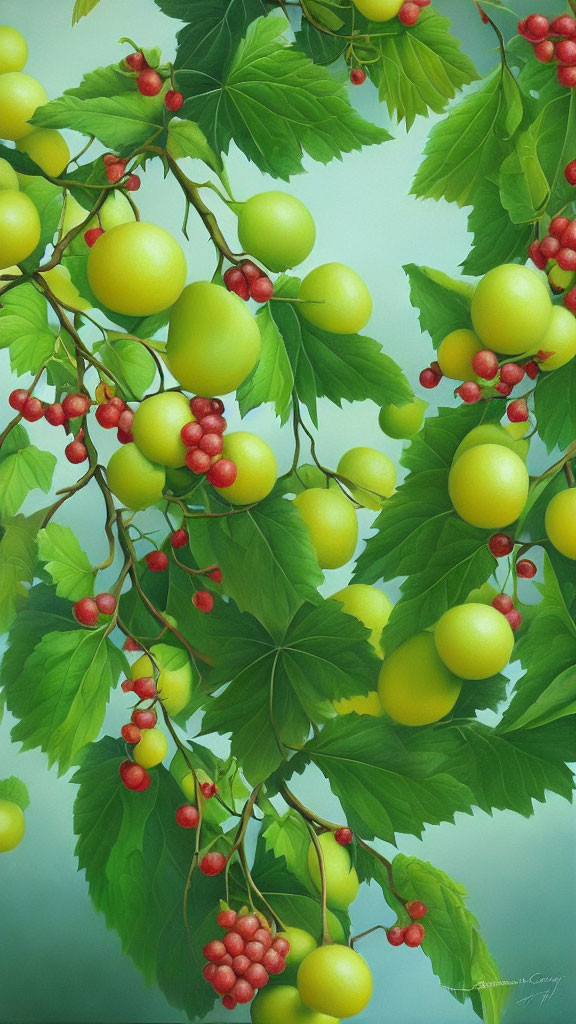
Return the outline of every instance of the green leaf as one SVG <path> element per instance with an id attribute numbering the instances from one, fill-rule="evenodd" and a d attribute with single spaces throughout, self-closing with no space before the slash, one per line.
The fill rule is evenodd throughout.
<path id="1" fill-rule="evenodd" d="M 539 118 L 525 131 L 519 134 L 515 142 L 515 147 L 501 165 L 500 172 L 500 196 L 503 207 L 508 213 L 513 224 L 531 223 L 539 219 L 544 213 L 550 197 L 550 190 L 547 179 L 540 162 L 538 152 L 538 140 L 546 119 L 544 110 Z"/>
<path id="2" fill-rule="evenodd" d="M 332 78 L 327 70 L 316 65 L 303 54 L 289 45 L 283 35 L 287 27 L 286 18 L 270 15 L 251 24 L 228 66 L 210 74 L 192 67 L 188 62 L 179 68 L 178 79 L 180 87 L 187 97 L 182 112 L 200 125 L 215 151 L 227 153 L 232 140 L 263 172 L 285 179 L 303 170 L 303 152 L 324 164 L 341 155 L 390 138 L 387 132 L 363 120 L 350 105 L 346 87 Z"/>
<path id="3" fill-rule="evenodd" d="M 311 721 L 324 719 L 330 702 L 343 696 L 369 692 L 373 688 L 380 663 L 366 639 L 368 633 L 358 620 L 346 615 L 339 603 L 327 600 L 317 607 L 305 606 L 298 612 L 281 641 L 275 641 L 256 620 L 246 614 L 237 616 L 228 624 L 222 619 L 222 635 L 214 638 L 203 650 L 214 658 L 216 667 L 211 677 L 212 687 L 231 679 L 229 686 L 209 703 L 203 722 L 203 733 L 217 732 L 232 735 L 231 746 L 250 782 L 260 781 L 278 766 L 287 752 L 285 748 L 299 744 L 308 736 Z"/>
<path id="4" fill-rule="evenodd" d="M 193 871 L 186 905 L 191 934 L 186 931 L 183 913 L 183 902 L 193 851 L 188 833 L 176 824 L 173 810 L 183 800 L 178 784 L 169 772 L 161 765 L 154 770 L 150 787 L 143 793 L 130 792 L 121 785 L 118 768 L 125 755 L 124 745 L 119 741 L 106 737 L 86 749 L 80 767 L 73 780 L 79 787 L 74 809 L 74 829 L 79 838 L 76 849 L 79 868 L 85 872 L 91 898 L 96 909 L 104 915 L 107 925 L 119 934 L 123 951 L 130 956 L 148 984 L 157 983 L 172 1006 L 186 1011 L 191 1019 L 202 1018 L 211 1010 L 215 995 L 200 973 L 203 963 L 202 946 L 217 934 L 216 917 L 219 899 L 224 897 L 223 876 L 207 878 Z"/>
<path id="5" fill-rule="evenodd" d="M 50 490 L 53 474 L 57 460 L 55 455 L 50 452 L 42 451 L 33 446 L 29 446 L 3 458 L 0 462 L 0 518 L 4 520 L 11 517 L 17 512 L 30 491 L 39 488 L 46 493 Z"/>
<path id="6" fill-rule="evenodd" d="M 436 348 L 450 332 L 460 328 L 472 328 L 470 309 L 473 286 L 461 281 L 457 281 L 440 272 L 428 267 L 419 267 L 414 264 L 408 264 L 403 268 L 408 277 L 410 285 L 410 300 L 412 305 L 419 310 L 419 320 L 422 330 L 429 333 Z"/>
<path id="7" fill-rule="evenodd" d="M 255 369 L 239 388 L 237 394 L 241 415 L 245 416 L 248 412 L 267 402 L 273 402 L 276 414 L 283 424 L 288 418 L 294 381 L 292 369 L 281 334 L 271 312 L 270 303 L 266 304 L 256 315 L 261 337 L 261 354 Z"/>
<path id="8" fill-rule="evenodd" d="M 0 309 L 0 348 L 9 348 L 12 371 L 18 375 L 37 372 L 53 353 L 55 344 L 55 335 L 48 323 L 46 300 L 33 284 L 25 282 L 12 289 L 2 297 L 2 305 Z"/>
<path id="9" fill-rule="evenodd" d="M 94 348 L 99 358 L 115 377 L 120 385 L 120 397 L 127 401 L 139 401 L 149 389 L 156 375 L 156 367 L 153 357 L 143 344 L 130 337 L 124 337 L 113 332 L 109 332 L 108 341 L 97 344 Z"/>
<path id="10" fill-rule="evenodd" d="M 19 515 L 4 524 L 4 530 L 0 544 L 0 634 L 8 632 L 15 618 L 17 611 L 25 601 L 28 593 L 22 583 L 32 583 L 37 556 L 36 547 L 36 535 L 44 516 L 43 510 L 30 517 Z"/>
<path id="11" fill-rule="evenodd" d="M 322 65 L 328 65 L 334 63 L 344 52 L 349 42 L 342 37 L 329 35 L 317 29 L 303 17 L 300 28 L 295 35 L 296 46 L 316 63 Z"/>
<path id="12" fill-rule="evenodd" d="M 167 15 L 189 23 L 178 34 L 178 50 L 174 67 L 198 69 L 208 76 L 216 76 L 231 56 L 252 21 L 268 12 L 261 0 L 194 0 L 193 7 L 189 0 L 156 0 L 157 6 Z"/>
<path id="13" fill-rule="evenodd" d="M 501 201 L 498 185 L 488 180 L 474 193 L 474 205 L 468 217 L 468 229 L 475 239 L 470 252 L 462 263 L 463 272 L 475 276 L 481 276 L 494 267 L 506 263 L 521 261 L 525 260 L 529 243 L 533 240 L 534 230 L 531 224 L 513 224 Z"/>
<path id="14" fill-rule="evenodd" d="M 496 711 L 499 705 L 506 700 L 509 679 L 500 674 L 484 680 L 481 685 L 477 686 L 464 685 L 449 717 L 456 720 L 475 717 L 478 710 L 488 710 Z"/>
<path id="15" fill-rule="evenodd" d="M 92 596 L 94 587 L 94 575 L 89 558 L 81 547 L 72 529 L 56 523 L 49 523 L 46 528 L 41 530 L 38 535 L 38 553 L 41 560 L 46 563 L 46 568 L 56 586 L 56 593 L 61 597 L 76 601 L 85 596 Z"/>
<path id="16" fill-rule="evenodd" d="M 62 211 L 63 197 L 62 189 L 40 177 L 38 177 L 22 186 L 21 191 L 30 198 L 36 207 L 41 221 L 41 233 L 40 240 L 36 248 L 28 258 L 21 264 L 26 271 L 33 272 L 39 264 L 47 246 L 52 243 L 58 227 Z"/>
<path id="17" fill-rule="evenodd" d="M 274 858 L 284 858 L 288 871 L 295 876 L 305 885 L 311 885 L 307 865 L 307 855 L 310 842 L 310 835 L 302 817 L 289 809 L 285 814 L 264 823 L 261 834 L 267 850 L 274 854 Z"/>
<path id="18" fill-rule="evenodd" d="M 402 454 L 401 463 L 412 472 L 440 468 L 450 469 L 457 448 L 467 433 L 482 422 L 494 422 L 499 420 L 501 413 L 497 403 L 490 403 L 487 409 L 475 404 L 467 407 L 459 406 L 453 408 L 439 407 L 437 416 L 427 416 L 422 429 Z"/>
<path id="19" fill-rule="evenodd" d="M 197 124 L 191 121 L 172 119 L 169 124 L 168 129 L 167 150 L 175 159 L 189 158 L 201 160 L 221 177 L 223 171 L 223 164 L 220 156 L 215 153 L 209 144 L 204 134 Z"/>
<path id="20" fill-rule="evenodd" d="M 96 7 L 100 0 L 75 0 L 72 17 L 72 25 L 76 24 L 80 19 L 88 14 Z"/>
<path id="21" fill-rule="evenodd" d="M 154 135 L 159 134 L 163 127 L 164 99 L 165 88 L 155 97 L 142 96 L 136 89 L 133 78 L 130 92 L 124 91 L 117 95 L 101 95 L 82 99 L 74 90 L 69 90 L 61 97 L 38 108 L 31 120 L 35 127 L 66 129 L 77 131 L 85 135 L 93 135 L 106 147 L 118 153 L 126 152 L 145 143 Z"/>
<path id="22" fill-rule="evenodd" d="M 8 147 L 4 142 L 0 141 L 0 158 L 5 159 L 19 174 L 26 174 L 31 176 L 38 175 L 43 173 L 37 164 L 25 153 L 21 152 L 17 149 Z"/>
<path id="23" fill-rule="evenodd" d="M 386 31 L 381 24 L 368 24 L 367 31 L 375 34 L 370 43 L 380 60 L 367 64 L 368 73 L 379 90 L 379 99 L 387 105 L 391 117 L 395 112 L 398 123 L 405 119 L 408 130 L 418 115 L 427 115 L 429 110 L 442 114 L 449 100 L 464 86 L 479 78 L 472 62 L 460 49 L 460 42 L 449 32 L 449 20 L 432 9 L 423 10 L 417 24 L 407 29 L 395 20 Z"/>
<path id="24" fill-rule="evenodd" d="M 127 671 L 126 659 L 109 640 L 104 627 L 96 630 L 76 629 L 64 632 L 53 632 L 45 635 L 26 660 L 19 677 L 5 680 L 7 706 L 18 721 L 12 732 L 13 740 L 21 742 L 23 750 L 39 747 L 47 753 L 50 765 L 58 761 L 59 772 L 64 772 L 74 763 L 78 751 L 97 736 L 102 725 L 110 689 L 115 686 L 120 674 Z"/>
<path id="25" fill-rule="evenodd" d="M 543 373 L 539 377 L 534 398 L 538 432 L 549 453 L 557 446 L 564 451 L 576 436 L 576 358 L 555 371 Z"/>
<path id="26" fill-rule="evenodd" d="M 0 799 L 8 800 L 16 804 L 24 811 L 28 808 L 30 801 L 27 787 L 21 780 L 16 777 L 12 776 L 5 779 L 0 779 Z"/>

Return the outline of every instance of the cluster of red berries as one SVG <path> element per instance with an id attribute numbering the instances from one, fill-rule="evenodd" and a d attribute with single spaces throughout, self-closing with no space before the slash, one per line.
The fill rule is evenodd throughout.
<path id="1" fill-rule="evenodd" d="M 224 284 L 229 291 L 233 292 L 246 302 L 250 298 L 260 303 L 265 303 L 273 297 L 274 289 L 272 282 L 260 268 L 250 260 L 246 260 L 239 264 L 228 268 L 223 275 Z"/>
<path id="2" fill-rule="evenodd" d="M 181 827 L 185 829 L 195 829 L 199 823 L 199 813 L 196 807 L 192 804 L 183 804 L 176 810 L 175 817 L 176 823 Z M 218 787 L 214 782 L 207 781 L 200 783 L 199 787 L 203 797 L 208 800 L 212 798 L 219 793 Z"/>
<path id="3" fill-rule="evenodd" d="M 465 381 L 455 391 L 465 404 L 473 404 L 484 398 L 499 396 L 508 397 L 515 386 L 521 382 L 526 375 L 534 380 L 540 371 L 539 363 L 552 355 L 552 353 L 539 351 L 535 359 L 531 359 L 521 364 L 514 362 L 505 362 L 500 364 L 497 354 L 487 349 L 476 353 L 472 361 L 472 366 L 477 376 L 477 381 Z M 506 410 L 508 418 L 511 422 L 526 422 L 529 418 L 529 411 L 525 399 L 516 399 L 509 403 Z M 443 375 L 438 362 L 433 362 L 430 366 L 422 371 L 419 378 L 421 385 L 428 389 L 437 387 Z"/>
<path id="4" fill-rule="evenodd" d="M 417 22 L 420 16 L 422 9 L 430 5 L 431 0 L 405 0 L 398 14 L 398 18 L 402 25 L 406 27 L 413 27 Z"/>
<path id="5" fill-rule="evenodd" d="M 51 403 L 44 403 L 24 389 L 16 389 L 10 393 L 8 401 L 10 406 L 22 416 L 27 422 L 35 422 L 44 417 L 48 423 L 54 426 L 63 426 L 67 431 L 69 421 L 87 415 L 92 403 L 90 397 L 84 394 L 77 393 L 66 395 L 61 402 Z M 74 464 L 80 464 L 88 459 L 88 451 L 84 442 L 84 432 L 81 428 L 73 440 L 65 447 L 65 455 L 68 461 Z"/>
<path id="6" fill-rule="evenodd" d="M 502 592 L 496 595 L 491 604 L 496 610 L 502 613 L 507 620 L 511 628 L 514 632 L 520 629 L 523 620 L 521 614 L 514 606 L 513 598 L 509 595 Z"/>
<path id="7" fill-rule="evenodd" d="M 552 219 L 549 226 L 548 233 L 542 240 L 535 240 L 530 244 L 528 252 L 533 263 L 541 270 L 547 269 L 550 259 L 559 266 L 562 271 L 571 272 L 576 271 L 576 221 L 564 216 L 557 216 Z M 564 297 L 564 303 L 566 307 L 576 314 L 576 288 L 572 288 Z M 570 183 L 576 185 L 576 160 L 572 160 L 566 167 L 565 174 Z"/>
<path id="8" fill-rule="evenodd" d="M 136 51 L 125 58 L 126 65 L 133 71 L 138 73 L 137 86 L 141 94 L 145 96 L 157 96 L 163 86 L 163 79 L 157 71 L 149 66 L 142 51 Z M 184 101 L 184 97 L 179 91 L 172 89 L 165 94 L 164 102 L 167 109 L 174 112 L 180 110 Z"/>
<path id="9" fill-rule="evenodd" d="M 285 959 L 290 950 L 290 943 L 282 936 L 275 936 L 263 914 L 246 912 L 238 914 L 229 908 L 218 913 L 217 923 L 226 933 L 223 940 L 215 939 L 204 946 L 203 953 L 207 961 L 203 969 L 204 978 L 210 983 L 217 994 L 221 995 L 224 1008 L 231 1010 L 238 1004 L 247 1004 L 254 998 L 256 991 L 262 989 L 268 983 L 270 975 L 279 975 L 286 969 Z"/>
<path id="10" fill-rule="evenodd" d="M 404 944 L 412 948 L 420 946 L 425 936 L 425 930 L 424 926 L 418 923 L 414 923 L 403 927 L 399 925 L 394 926 L 387 930 L 387 938 L 389 943 L 393 946 L 399 946 Z M 416 922 L 427 914 L 428 910 L 427 906 L 422 902 L 418 900 L 411 900 L 406 905 L 406 909 L 412 920 Z"/>
<path id="11" fill-rule="evenodd" d="M 223 446 L 223 435 L 228 424 L 223 416 L 224 404 L 220 399 L 211 399 L 199 396 L 195 396 L 189 401 L 193 419 L 182 427 L 180 434 L 182 441 L 187 448 L 186 465 L 194 474 L 205 474 L 207 481 L 215 487 L 224 488 L 231 486 L 235 481 L 237 474 L 236 463 L 222 456 Z"/>
<path id="12" fill-rule="evenodd" d="M 159 549 L 155 549 L 145 555 L 145 561 L 149 570 L 153 572 L 163 572 L 169 567 L 169 559 L 165 552 Z M 199 610 L 206 613 L 212 611 L 214 604 L 214 596 L 207 590 L 197 590 L 192 597 L 192 604 Z M 173 532 L 170 539 L 172 547 L 176 549 L 185 546 L 188 540 L 188 533 L 183 527 Z M 206 570 L 203 574 L 217 584 L 222 583 L 222 570 L 216 565 L 213 569 Z"/>
<path id="13" fill-rule="evenodd" d="M 97 422 L 105 429 L 117 429 L 117 439 L 122 444 L 133 442 L 132 425 L 135 414 L 119 396 L 112 396 L 98 405 L 95 415 Z"/>
<path id="14" fill-rule="evenodd" d="M 142 730 L 148 730 L 154 728 L 157 722 L 157 715 L 153 708 L 135 708 L 131 717 L 131 721 L 123 726 L 121 730 L 122 737 L 128 744 L 133 745 L 139 743 L 142 737 Z"/>
<path id="15" fill-rule="evenodd" d="M 142 731 L 155 728 L 157 721 L 157 713 L 152 706 L 144 708 L 136 706 L 132 712 L 130 722 L 121 727 L 121 734 L 125 742 L 133 746 L 139 743 L 142 738 Z M 143 792 L 150 786 L 151 778 L 148 770 L 133 760 L 127 759 L 120 764 L 119 772 L 122 783 L 127 789 L 138 792 Z M 157 696 L 156 684 L 152 677 L 142 677 L 135 680 L 125 679 L 120 686 L 124 693 L 134 692 L 140 701 L 154 700 Z M 124 645 L 127 650 L 142 649 L 133 640 L 130 646 Z"/>
<path id="16" fill-rule="evenodd" d="M 99 594 L 94 598 L 87 596 L 76 602 L 73 607 L 73 613 L 78 623 L 84 626 L 91 627 L 97 625 L 100 613 L 108 618 L 116 612 L 117 602 L 113 594 L 107 592 Z"/>
<path id="17" fill-rule="evenodd" d="M 518 23 L 518 33 L 533 45 L 535 55 L 537 60 L 543 63 L 557 62 L 557 73 L 558 81 L 563 85 L 570 88 L 576 87 L 576 21 L 571 15 L 560 15 L 550 22 L 546 16 L 536 13 L 529 16 Z"/>
<path id="18" fill-rule="evenodd" d="M 119 773 L 122 782 L 127 789 L 138 792 L 143 792 L 150 786 L 151 780 L 149 772 L 142 765 L 130 760 L 124 760 L 119 767 Z"/>

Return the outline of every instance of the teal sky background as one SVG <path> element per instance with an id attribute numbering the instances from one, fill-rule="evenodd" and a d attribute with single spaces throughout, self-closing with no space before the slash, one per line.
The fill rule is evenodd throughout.
<path id="1" fill-rule="evenodd" d="M 10 742 L 10 715 L 0 724 L 0 778 L 15 773 L 27 783 L 31 797 L 25 840 L 16 852 L 0 857 L 0 1024 L 68 1024 L 83 1021 L 119 1024 L 185 1021 L 185 1017 L 170 1007 L 157 989 L 148 989 L 90 902 L 84 877 L 77 872 L 72 831 L 73 786 L 47 767 L 44 755 L 34 751 L 20 754 Z M 417 201 L 407 193 L 433 119 L 419 119 L 409 135 L 391 123 L 371 86 L 353 90 L 353 100 L 366 117 L 389 128 L 395 141 L 348 156 L 325 167 L 306 159 L 307 172 L 287 185 L 271 182 L 234 149 L 227 163 L 234 192 L 240 200 L 271 186 L 291 191 L 308 205 L 317 221 L 318 241 L 303 270 L 334 259 L 352 265 L 368 283 L 374 299 L 374 315 L 367 331 L 404 367 L 412 384 L 433 355 L 429 337 L 421 335 L 401 265 L 410 262 L 431 265 L 455 276 L 469 246 L 465 212 L 443 203 Z M 426 829 L 422 842 L 407 836 L 400 842 L 401 851 L 427 859 L 467 886 L 471 907 L 505 979 L 519 981 L 504 1016 L 504 1024 L 563 1024 L 573 1017 L 576 994 L 574 975 L 576 875 L 574 858 L 575 818 L 572 805 L 552 796 L 529 820 L 508 813 L 456 815 L 455 824 Z M 27 71 L 42 81 L 52 99 L 79 81 L 84 71 L 121 59 L 127 50 L 115 41 L 131 35 L 142 45 L 159 45 L 168 59 L 174 54 L 176 22 L 162 15 L 152 0 L 106 0 L 73 30 L 71 24 L 72 0 L 0 0 L 0 22 L 18 27 L 28 38 L 30 53 Z M 392 950 L 378 931 L 361 944 L 375 977 L 375 994 L 369 1008 L 356 1020 L 364 1024 L 470 1024 L 478 1018 L 441 988 L 422 953 L 404 948 Z M 335 465 L 342 452 L 359 443 L 377 447 L 398 461 L 402 443 L 386 439 L 378 429 L 376 406 L 337 408 L 320 402 L 319 454 L 325 464 Z M 471 0 L 436 0 L 435 7 L 452 17 L 455 30 L 483 73 L 497 60 L 490 30 L 481 26 Z M 183 212 L 179 191 L 152 166 L 137 197 L 143 215 L 179 235 Z M 72 524 L 95 564 L 104 556 L 98 499 L 88 488 L 64 509 L 59 521 Z M 291 430 L 280 430 L 269 407 L 250 413 L 244 424 L 272 444 L 283 472 L 291 460 Z M 183 241 L 192 281 L 210 276 L 214 264 L 211 247 L 200 223 L 191 223 L 190 242 Z M 377 922 L 393 923 L 376 890 L 365 887 L 352 909 L 353 931 L 359 932 Z M 295 784 L 296 791 L 323 814 L 341 816 L 323 777 L 311 770 Z M 114 692 L 105 728 L 114 736 L 127 717 L 125 697 Z M 63 437 L 36 424 L 29 429 L 34 443 L 61 451 Z M 61 460 L 55 473 L 54 490 L 74 480 L 78 471 Z M 7 355 L 2 352 L 0 366 L 1 408 L 11 387 Z M 326 594 L 348 583 L 347 569 L 327 573 Z M 235 242 L 234 216 L 215 206 L 226 234 Z M 535 445 L 529 459 L 532 473 L 543 465 L 543 451 Z M 441 403 L 450 401 L 450 385 L 444 381 L 433 398 Z M 517 14 L 533 11 L 532 1 L 510 0 Z M 544 0 L 538 10 L 553 17 L 561 5 Z M 227 413 L 233 429 L 241 422 L 229 401 Z M 360 535 L 367 536 L 371 518 L 362 512 Z M 248 1013 L 240 1008 L 226 1020 L 247 1021 Z M 103 451 L 112 450 L 112 438 L 103 434 Z M 218 1011 L 205 1018 L 208 1023 L 223 1020 Z M 225 743 L 216 737 L 213 748 L 222 752 Z M 514 31 L 515 18 L 508 18 L 509 34 Z M 70 147 L 81 149 L 76 135 Z"/>

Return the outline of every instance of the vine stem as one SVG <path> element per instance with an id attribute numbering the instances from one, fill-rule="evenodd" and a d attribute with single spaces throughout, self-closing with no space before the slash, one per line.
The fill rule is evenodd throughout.
<path id="1" fill-rule="evenodd" d="M 321 889 L 322 945 L 327 945 L 332 944 L 332 939 L 329 932 L 327 921 L 327 886 L 325 866 L 323 853 L 316 830 L 310 821 L 306 819 L 306 825 L 317 856 L 320 877 Z"/>

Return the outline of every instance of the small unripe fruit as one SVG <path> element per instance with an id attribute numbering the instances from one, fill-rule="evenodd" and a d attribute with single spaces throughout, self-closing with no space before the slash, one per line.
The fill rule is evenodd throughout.
<path id="1" fill-rule="evenodd" d="M 93 598 L 85 597 L 74 604 L 73 611 L 74 616 L 81 625 L 88 626 L 93 626 L 97 624 L 99 616 L 99 612 L 97 604 Z"/>
<path id="2" fill-rule="evenodd" d="M 117 602 L 115 596 L 110 593 L 102 593 L 95 596 L 95 601 L 98 609 L 103 615 L 110 616 L 116 612 Z"/>
<path id="3" fill-rule="evenodd" d="M 513 539 L 503 533 L 493 534 L 489 541 L 489 548 L 491 552 L 497 559 L 508 555 L 512 552 L 514 545 Z"/>
<path id="4" fill-rule="evenodd" d="M 190 804 L 186 804 L 179 807 L 176 812 L 175 819 L 179 826 L 186 829 L 192 829 L 198 827 L 199 815 L 197 808 Z"/>
<path id="5" fill-rule="evenodd" d="M 522 578 L 532 579 L 537 573 L 537 568 L 534 562 L 528 559 L 520 559 L 516 564 L 516 575 Z"/>
<path id="6" fill-rule="evenodd" d="M 158 72 L 151 68 L 147 67 L 140 72 L 137 81 L 137 87 L 141 94 L 145 96 L 155 96 L 162 90 L 162 79 Z"/>
<path id="7" fill-rule="evenodd" d="M 169 561 L 167 556 L 162 550 L 155 550 L 148 553 L 145 557 L 146 564 L 149 570 L 153 572 L 158 572 L 165 571 L 168 567 Z"/>
<path id="8" fill-rule="evenodd" d="M 224 869 L 226 865 L 226 859 L 223 854 L 216 852 L 210 852 L 203 857 L 199 864 L 199 868 L 202 873 L 207 876 L 215 876 L 221 873 Z"/>

